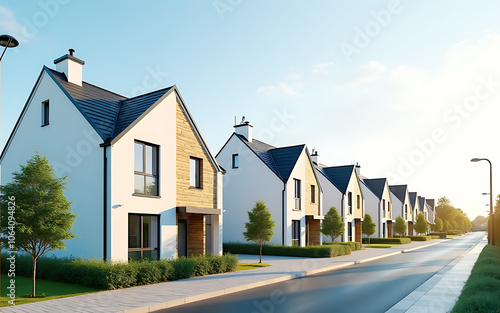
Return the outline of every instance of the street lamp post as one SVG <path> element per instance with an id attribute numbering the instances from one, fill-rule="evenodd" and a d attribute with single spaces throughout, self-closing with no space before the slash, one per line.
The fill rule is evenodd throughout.
<path id="1" fill-rule="evenodd" d="M 490 228 L 491 232 L 489 232 L 488 237 L 488 241 L 490 245 L 494 245 L 495 243 L 494 228 L 493 207 L 493 202 L 492 181 L 492 164 L 490 160 L 485 158 L 475 158 L 471 159 L 471 161 L 472 162 L 486 161 L 489 163 L 490 167 L 490 194 L 489 192 L 490 198 L 490 214 L 489 223 L 491 223 Z"/>
<path id="2" fill-rule="evenodd" d="M 4 48 L 0 56 L 0 72 L 1 70 L 1 61 L 8 47 L 9 48 L 13 48 L 18 46 L 19 44 L 19 42 L 13 37 L 9 35 L 0 35 L 0 46 L 4 47 Z"/>

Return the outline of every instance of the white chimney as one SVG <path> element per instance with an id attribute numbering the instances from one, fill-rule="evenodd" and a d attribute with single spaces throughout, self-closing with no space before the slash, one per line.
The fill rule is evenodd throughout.
<path id="1" fill-rule="evenodd" d="M 355 169 L 358 175 L 360 175 L 360 170 L 361 166 L 357 163 L 356 162 Z"/>
<path id="2" fill-rule="evenodd" d="M 248 142 L 252 142 L 252 130 L 253 126 L 247 121 L 245 121 L 238 125 L 236 125 L 234 126 L 236 135 L 237 134 L 243 136 L 247 139 Z"/>
<path id="3" fill-rule="evenodd" d="M 56 66 L 56 70 L 65 74 L 67 78 L 68 82 L 75 84 L 82 87 L 82 67 L 85 63 L 85 62 L 73 56 L 75 51 L 74 49 L 69 49 L 69 53 L 53 61 Z"/>
<path id="4" fill-rule="evenodd" d="M 317 151 L 313 149 L 313 153 L 311 155 L 312 162 L 317 165 L 319 165 L 319 155 Z"/>

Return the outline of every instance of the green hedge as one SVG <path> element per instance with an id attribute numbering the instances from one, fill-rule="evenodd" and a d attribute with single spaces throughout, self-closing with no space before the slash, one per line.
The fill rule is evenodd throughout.
<path id="1" fill-rule="evenodd" d="M 442 239 L 440 236 L 434 235 L 429 236 L 432 238 L 430 239 Z"/>
<path id="2" fill-rule="evenodd" d="M 379 244 L 407 244 L 411 243 L 411 239 L 409 238 L 370 238 L 370 243 Z M 363 238 L 363 244 L 367 244 L 368 242 L 368 238 Z"/>
<path id="3" fill-rule="evenodd" d="M 448 235 L 460 235 L 464 234 L 464 232 L 459 230 L 450 230 L 452 231 L 448 231 L 447 234 Z"/>
<path id="4" fill-rule="evenodd" d="M 429 241 L 431 240 L 431 236 L 408 236 L 407 238 L 411 239 L 411 241 Z"/>
<path id="5" fill-rule="evenodd" d="M 349 245 L 309 246 L 302 247 L 296 246 L 274 245 L 266 245 L 263 246 L 262 253 L 263 255 L 286 256 L 303 257 L 326 258 L 351 254 L 351 249 Z M 249 243 L 224 243 L 223 246 L 224 253 L 239 254 L 244 254 L 259 255 L 259 248 L 257 244 Z"/>
<path id="6" fill-rule="evenodd" d="M 345 245 L 350 247 L 352 251 L 359 250 L 361 249 L 361 243 L 357 242 L 324 242 L 323 245 Z"/>
<path id="7" fill-rule="evenodd" d="M 436 239 L 446 239 L 447 233 L 445 232 L 432 232 L 428 235 L 433 236 L 438 236 L 440 237 Z"/>
<path id="8" fill-rule="evenodd" d="M 451 312 L 454 313 L 468 313 L 499 312 L 500 306 L 500 248 L 488 245 L 484 247 L 475 264 L 458 300 Z"/>
<path id="9" fill-rule="evenodd" d="M 54 281 L 72 283 L 99 289 L 116 289 L 156 283 L 212 274 L 235 271 L 238 263 L 237 257 L 229 254 L 222 256 L 214 256 L 186 258 L 182 257 L 174 260 L 149 260 L 114 263 L 93 259 L 77 259 L 41 257 L 37 263 L 37 278 Z M 16 275 L 31 277 L 32 265 L 31 256 L 19 254 L 16 258 Z M 2 263 L 7 264 L 7 255 L 2 253 Z M 8 267 L 3 265 L 2 272 L 6 274 Z"/>

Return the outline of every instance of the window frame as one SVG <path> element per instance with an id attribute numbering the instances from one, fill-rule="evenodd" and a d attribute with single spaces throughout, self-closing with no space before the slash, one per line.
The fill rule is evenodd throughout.
<path id="1" fill-rule="evenodd" d="M 352 192 L 349 191 L 348 194 L 348 206 L 349 214 L 352 214 Z"/>
<path id="2" fill-rule="evenodd" d="M 41 127 L 44 127 L 50 125 L 50 101 L 49 99 L 42 102 L 41 113 Z"/>
<path id="3" fill-rule="evenodd" d="M 302 190 L 301 184 L 301 180 L 299 179 L 294 178 L 294 210 L 296 211 L 300 211 L 301 209 L 301 188 Z"/>
<path id="4" fill-rule="evenodd" d="M 311 185 L 311 203 L 314 204 L 316 203 L 316 187 L 315 185 Z"/>
<path id="5" fill-rule="evenodd" d="M 232 154 L 232 168 L 235 169 L 239 168 L 239 155 L 237 154 Z"/>
<path id="6" fill-rule="evenodd" d="M 203 164 L 202 165 L 203 159 L 194 156 L 190 156 L 189 161 L 189 166 L 190 170 L 189 175 L 190 175 L 189 184 L 189 188 L 192 189 L 203 189 L 203 174 L 202 176 Z M 191 185 L 191 169 L 192 171 L 191 164 L 191 160 L 195 161 L 197 165 L 195 168 L 197 171 L 197 173 L 195 173 L 195 179 L 197 182 L 199 186 L 195 186 Z"/>
<path id="7" fill-rule="evenodd" d="M 139 240 L 141 248 L 132 248 L 128 247 L 127 253 L 134 252 L 141 252 L 141 261 L 144 257 L 144 251 L 157 251 L 158 259 L 160 259 L 160 245 L 161 247 L 160 240 L 161 236 L 160 235 L 160 222 L 161 214 L 153 214 L 133 213 L 128 213 L 127 228 L 130 216 L 139 216 L 140 220 L 140 225 L 139 232 L 140 238 Z M 144 248 L 144 239 L 143 235 L 144 229 L 144 225 L 143 218 L 147 216 L 157 217 L 157 248 Z M 130 233 L 129 227 L 127 230 L 127 237 Z M 132 258 L 128 257 L 129 261 Z"/>
<path id="8" fill-rule="evenodd" d="M 160 146 L 150 143 L 138 140 L 134 140 L 134 181 L 135 179 L 135 175 L 140 175 L 144 177 L 144 191 L 146 188 L 146 177 L 153 177 L 156 181 L 156 194 L 140 193 L 135 191 L 135 180 L 134 183 L 134 196 L 148 197 L 159 198 L 160 196 L 160 180 L 159 176 L 160 168 Z M 135 169 L 135 144 L 139 144 L 143 146 L 142 153 L 142 166 L 143 172 L 137 171 Z M 146 148 L 148 146 L 152 147 L 153 151 L 152 158 L 153 158 L 152 163 L 153 171 L 152 169 L 153 174 L 146 173 L 146 153 L 147 155 Z M 156 175 L 154 172 L 155 167 L 154 162 L 156 156 Z"/>
<path id="9" fill-rule="evenodd" d="M 300 220 L 292 220 L 292 242 L 292 246 L 301 246 L 301 225 Z M 298 238 L 294 238 L 296 233 L 298 233 Z"/>

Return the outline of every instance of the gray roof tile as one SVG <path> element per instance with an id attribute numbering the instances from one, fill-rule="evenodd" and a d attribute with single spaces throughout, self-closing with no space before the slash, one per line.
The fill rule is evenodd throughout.
<path id="1" fill-rule="evenodd" d="M 387 179 L 385 178 L 380 178 L 376 179 L 365 179 L 363 180 L 366 186 L 380 199 L 382 199 L 383 195 L 383 193 Z"/>
<path id="2" fill-rule="evenodd" d="M 354 170 L 354 165 L 347 165 L 345 166 L 323 167 L 318 167 L 319 169 L 329 181 L 335 185 L 344 195 L 345 193 Z"/>
<path id="3" fill-rule="evenodd" d="M 403 203 L 405 202 L 405 200 L 407 189 L 408 188 L 407 185 L 391 185 L 393 186 L 389 186 L 391 192 Z"/>

